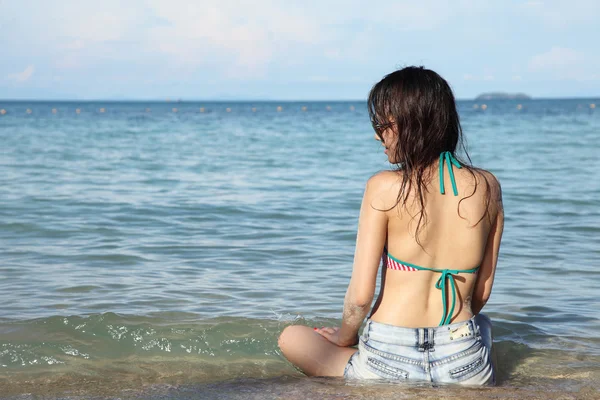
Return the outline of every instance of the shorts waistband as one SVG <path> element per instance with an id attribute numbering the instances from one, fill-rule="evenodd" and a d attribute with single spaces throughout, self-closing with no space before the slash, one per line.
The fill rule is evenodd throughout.
<path id="1" fill-rule="evenodd" d="M 373 340 L 389 344 L 405 346 L 415 346 L 424 349 L 431 348 L 435 345 L 454 343 L 466 340 L 471 340 L 480 334 L 479 327 L 476 321 L 476 315 L 468 320 L 442 326 L 423 328 L 410 328 L 391 325 L 368 320 L 363 332 L 363 337 L 369 340 Z"/>

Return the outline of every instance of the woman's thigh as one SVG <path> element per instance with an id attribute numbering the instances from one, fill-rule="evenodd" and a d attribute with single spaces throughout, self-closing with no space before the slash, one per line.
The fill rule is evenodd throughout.
<path id="1" fill-rule="evenodd" d="M 295 325 L 286 327 L 279 338 L 279 346 L 284 356 L 293 364 L 309 376 L 343 376 L 345 368 L 350 358 L 358 349 L 347 347 L 340 347 L 330 342 L 311 328 L 306 326 Z"/>

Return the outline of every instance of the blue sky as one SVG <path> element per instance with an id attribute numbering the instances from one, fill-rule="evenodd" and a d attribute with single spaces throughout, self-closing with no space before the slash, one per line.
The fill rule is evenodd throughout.
<path id="1" fill-rule="evenodd" d="M 450 82 L 458 98 L 469 99 L 484 91 L 524 92 L 537 97 L 600 97 L 600 0 L 549 1 L 421 0 L 354 1 L 188 0 L 52 0 L 0 0 L 0 99 L 274 99 L 285 100 L 364 99 L 370 87 L 385 74 L 401 66 L 419 64 L 436 70 Z"/>

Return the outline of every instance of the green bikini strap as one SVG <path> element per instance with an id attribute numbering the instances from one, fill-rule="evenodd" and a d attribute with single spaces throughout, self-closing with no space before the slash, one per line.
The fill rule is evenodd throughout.
<path id="1" fill-rule="evenodd" d="M 450 324 L 454 312 L 456 300 L 456 283 L 454 278 L 454 274 L 467 273 L 475 273 L 478 269 L 478 267 L 472 269 L 466 270 L 453 270 L 447 269 L 441 270 L 441 275 L 436 283 L 435 287 L 441 290 L 442 294 L 443 314 L 439 326 Z M 450 310 L 447 312 L 446 302 L 447 302 L 446 284 L 446 280 L 450 280 L 450 285 L 452 292 L 452 301 Z"/>
<path id="2" fill-rule="evenodd" d="M 450 323 L 454 312 L 456 300 L 456 283 L 453 275 L 463 273 L 476 273 L 479 267 L 464 270 L 448 269 L 441 269 L 427 268 L 399 260 L 389 254 L 386 254 L 393 260 L 399 263 L 413 268 L 417 270 L 438 272 L 442 274 L 434 286 L 441 291 L 442 293 L 443 314 L 439 326 L 446 325 Z M 447 300 L 446 281 L 449 279 L 452 293 L 452 301 L 450 310 L 447 310 Z"/>
<path id="3" fill-rule="evenodd" d="M 440 193 L 445 195 L 444 178 L 444 160 L 448 166 L 448 169 L 453 190 L 454 196 L 458 196 L 458 193 L 454 174 L 452 166 L 456 166 L 459 169 L 463 167 L 460 164 L 452 154 L 451 152 L 445 151 L 440 154 L 439 167 Z"/>

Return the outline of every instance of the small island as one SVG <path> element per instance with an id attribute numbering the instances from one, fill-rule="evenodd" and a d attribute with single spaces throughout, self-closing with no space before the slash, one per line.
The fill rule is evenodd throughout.
<path id="1" fill-rule="evenodd" d="M 531 96 L 521 93 L 515 93 L 493 92 L 483 93 L 479 95 L 475 98 L 476 101 L 485 100 L 531 100 Z"/>

